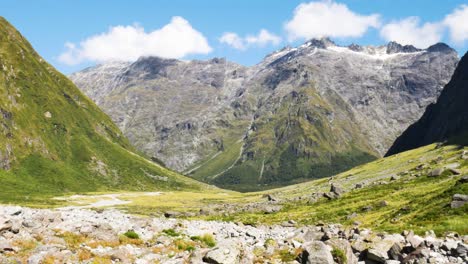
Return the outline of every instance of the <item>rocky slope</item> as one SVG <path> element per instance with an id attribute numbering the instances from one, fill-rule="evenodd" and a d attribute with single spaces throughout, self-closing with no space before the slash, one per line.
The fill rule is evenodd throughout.
<path id="1" fill-rule="evenodd" d="M 138 149 L 161 160 L 168 166 L 202 180 L 233 189 L 248 190 L 272 187 L 330 175 L 381 156 L 400 133 L 410 124 L 419 118 L 426 106 L 434 101 L 452 74 L 458 60 L 456 52 L 444 44 L 438 44 L 422 50 L 392 42 L 385 46 L 376 47 L 352 45 L 347 47 L 338 46 L 327 39 L 309 41 L 296 48 L 287 48 L 271 54 L 255 66 L 245 67 L 220 59 L 188 62 L 155 58 L 140 58 L 135 64 L 115 63 L 102 65 L 72 74 L 70 78 L 112 118 Z"/>
<path id="2" fill-rule="evenodd" d="M 123 188 L 130 189 L 170 189 L 178 187 L 187 187 L 200 188 L 199 184 L 192 180 L 172 172 L 135 155 L 127 139 L 108 117 L 69 80 L 41 58 L 24 38 L 5 19 L 0 17 L 0 174 L 0 183 L 2 187 L 0 201 L 12 201 L 16 199 L 33 199 L 39 195 L 53 194 L 71 191 L 92 191 Z"/>
<path id="3" fill-rule="evenodd" d="M 463 56 L 459 63 L 450 82 L 446 85 L 436 103 L 429 105 L 421 118 L 407 129 L 394 143 L 386 155 L 390 155 L 436 142 L 442 142 L 451 139 L 464 145 L 468 144 L 468 78 L 468 53 Z"/>
<path id="4" fill-rule="evenodd" d="M 366 262 L 365 263 L 466 263 L 468 237 L 450 233 L 443 237 L 437 238 L 433 232 L 426 232 L 426 236 L 419 236 L 407 231 L 400 234 L 377 233 L 361 227 L 344 228 L 340 225 L 327 225 L 296 227 L 293 221 L 283 226 L 253 226 L 215 221 L 194 221 L 158 218 L 144 218 L 127 215 L 115 210 L 102 210 L 98 212 L 80 209 L 46 210 L 1 206 L 0 211 L 0 263 L 115 263 L 213 263 L 226 264 L 249 263 L 321 263 L 325 264 Z"/>

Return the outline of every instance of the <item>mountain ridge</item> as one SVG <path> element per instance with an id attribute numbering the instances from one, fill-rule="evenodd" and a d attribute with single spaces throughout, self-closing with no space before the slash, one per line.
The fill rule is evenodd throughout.
<path id="1" fill-rule="evenodd" d="M 397 136 L 421 115 L 424 107 L 434 100 L 451 75 L 458 59 L 455 51 L 440 43 L 427 50 L 414 50 L 393 44 L 393 51 L 399 47 L 406 52 L 387 53 L 390 45 L 374 47 L 364 45 L 358 53 L 349 47 L 338 46 L 328 39 L 309 41 L 295 48 L 284 48 L 268 55 L 256 65 L 247 67 L 218 58 L 205 61 L 182 61 L 157 58 L 140 58 L 136 63 L 124 64 L 108 80 L 106 71 L 100 71 L 101 66 L 73 74 L 69 77 L 108 113 L 138 149 L 161 160 L 174 170 L 191 172 L 192 177 L 209 182 L 228 167 L 232 171 L 216 177 L 217 185 L 224 186 L 222 182 L 231 182 L 230 189 L 240 183 L 249 186 L 266 186 L 304 180 L 303 175 L 307 178 L 328 176 L 337 171 L 330 166 L 335 154 L 342 153 L 347 161 L 344 169 L 383 155 Z M 300 168 L 291 176 L 279 176 L 279 169 L 286 163 L 291 163 L 285 167 Z M 332 133 L 342 140 L 323 135 Z M 111 82 L 111 85 L 96 85 L 100 82 Z M 323 166 L 317 174 L 309 172 Z M 296 109 L 295 113 L 286 114 L 289 110 Z M 284 136 L 294 132 L 295 137 Z M 280 149 L 285 153 L 282 161 Z"/>
<path id="2" fill-rule="evenodd" d="M 429 105 L 421 118 L 413 124 L 398 137 L 385 156 L 392 155 L 404 151 L 433 143 L 438 142 L 443 142 L 449 140 L 466 145 L 468 141 L 462 137 L 468 133 L 468 108 L 466 104 L 468 97 L 468 53 L 466 53 L 460 61 L 450 81 L 445 87 L 438 99 L 435 103 Z M 460 138 L 455 137 L 460 136 Z"/>

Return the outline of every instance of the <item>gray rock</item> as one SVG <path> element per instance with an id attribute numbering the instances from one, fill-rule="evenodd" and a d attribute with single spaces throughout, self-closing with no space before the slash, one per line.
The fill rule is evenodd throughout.
<path id="1" fill-rule="evenodd" d="M 13 247 L 12 246 L 8 241 L 4 240 L 0 240 L 0 253 L 3 253 L 9 251 L 14 251 Z"/>
<path id="2" fill-rule="evenodd" d="M 344 194 L 344 190 L 340 187 L 334 184 L 332 184 L 330 190 L 330 192 L 332 192 L 336 194 L 338 196 L 342 196 L 340 195 Z"/>
<path id="3" fill-rule="evenodd" d="M 7 231 L 11 231 L 11 230 L 13 226 L 11 221 L 10 220 L 0 219 L 0 233 Z"/>
<path id="4" fill-rule="evenodd" d="M 465 175 L 461 177 L 457 182 L 457 184 L 461 184 L 468 183 L 468 175 Z"/>
<path id="5" fill-rule="evenodd" d="M 332 238 L 324 243 L 334 248 L 341 250 L 344 254 L 345 254 L 347 262 L 345 263 L 352 264 L 357 264 L 358 260 L 354 254 L 350 244 L 347 240 L 343 239 Z"/>
<path id="6" fill-rule="evenodd" d="M 428 177 L 429 176 L 430 177 L 434 177 L 441 176 L 445 170 L 444 168 L 438 168 L 433 170 L 429 173 Z"/>
<path id="7" fill-rule="evenodd" d="M 265 197 L 266 197 L 268 201 L 273 202 L 278 202 L 279 200 L 278 198 L 270 194 L 266 194 Z"/>
<path id="8" fill-rule="evenodd" d="M 387 252 L 384 252 L 378 249 L 372 248 L 369 248 L 365 254 L 365 257 L 366 261 L 372 261 L 378 263 L 385 263 L 388 258 Z"/>
<path id="9" fill-rule="evenodd" d="M 320 241 L 314 241 L 310 242 L 307 242 L 302 245 L 303 251 L 300 256 L 300 258 L 302 262 L 300 263 L 313 264 L 333 264 L 334 262 L 330 249 L 327 245 Z"/>
<path id="10" fill-rule="evenodd" d="M 468 253 L 468 247 L 465 245 L 461 243 L 459 243 L 457 247 L 454 251 L 456 256 L 462 257 L 466 257 Z"/>
<path id="11" fill-rule="evenodd" d="M 459 208 L 465 205 L 468 201 L 468 195 L 458 194 L 456 194 L 452 197 L 451 208 Z"/>
<path id="12" fill-rule="evenodd" d="M 406 238 L 409 243 L 410 243 L 412 247 L 416 249 L 417 248 L 424 242 L 424 239 L 421 237 L 417 235 L 411 235 Z"/>
<path id="13" fill-rule="evenodd" d="M 207 263 L 216 264 L 238 264 L 240 260 L 240 255 L 241 253 L 238 245 L 233 243 L 227 243 L 223 245 L 215 248 L 207 252 L 207 254 L 203 257 L 203 261 Z"/>

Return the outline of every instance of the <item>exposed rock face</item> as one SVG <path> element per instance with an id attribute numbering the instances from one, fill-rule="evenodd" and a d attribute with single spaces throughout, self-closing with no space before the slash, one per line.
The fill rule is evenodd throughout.
<path id="1" fill-rule="evenodd" d="M 127 63 L 102 65 L 72 74 L 70 78 L 111 116 L 135 146 L 147 154 L 158 158 L 170 168 L 191 173 L 194 177 L 229 188 L 249 190 L 287 184 L 313 178 L 328 176 L 384 154 L 397 136 L 421 115 L 427 105 L 435 100 L 443 86 L 447 83 L 458 61 L 456 52 L 444 44 L 438 44 L 422 50 L 392 42 L 385 46 L 375 47 L 353 45 L 341 48 L 328 39 L 314 39 L 296 48 L 288 47 L 269 55 L 260 63 L 251 67 L 245 67 L 220 59 L 187 62 L 157 58 L 142 58 L 131 64 Z"/>
<path id="2" fill-rule="evenodd" d="M 468 98 L 468 56 L 466 53 L 460 61 L 450 82 L 446 85 L 436 103 L 429 105 L 421 118 L 407 129 L 395 142 L 386 155 L 390 155 L 436 142 L 440 142 L 451 139 L 458 143 L 466 145 L 468 142 L 466 135 L 468 132 L 468 106 L 467 102 Z"/>

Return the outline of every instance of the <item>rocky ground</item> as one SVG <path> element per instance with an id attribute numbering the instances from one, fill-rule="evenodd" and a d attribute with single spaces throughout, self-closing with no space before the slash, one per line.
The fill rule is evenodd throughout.
<path id="1" fill-rule="evenodd" d="M 13 206 L 0 206 L 0 263 L 202 263 L 401 263 L 464 263 L 468 262 L 467 251 L 468 236 L 448 232 L 444 237 L 438 237 L 430 230 L 423 236 L 416 235 L 411 231 L 406 231 L 401 234 L 388 234 L 375 232 L 358 227 L 346 228 L 339 225 L 297 226 L 293 221 L 274 226 L 253 226 L 229 222 L 186 220 L 162 217 L 152 218 L 132 216 L 113 209 L 100 209 L 95 211 L 81 208 L 68 208 L 56 210 L 35 209 Z"/>

